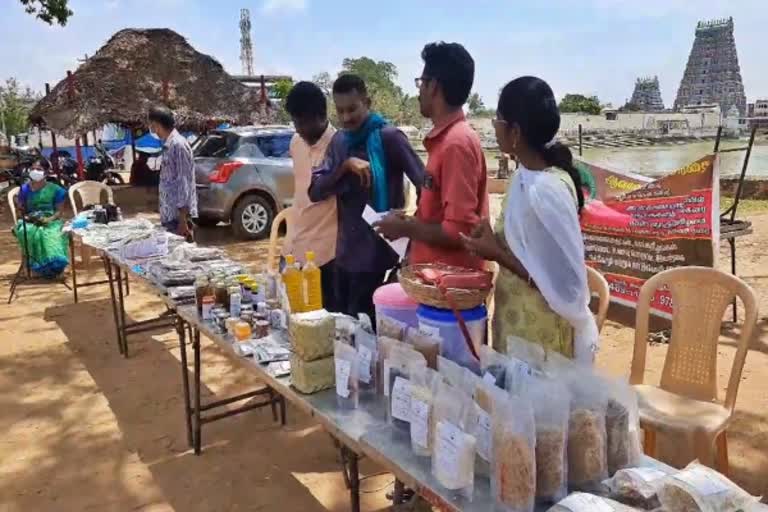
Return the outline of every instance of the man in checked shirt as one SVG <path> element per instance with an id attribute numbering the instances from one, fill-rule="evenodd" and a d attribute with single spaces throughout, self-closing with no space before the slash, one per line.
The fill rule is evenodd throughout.
<path id="1" fill-rule="evenodd" d="M 163 141 L 162 163 L 159 182 L 159 204 L 161 224 L 169 231 L 184 237 L 190 242 L 193 238 L 193 226 L 192 219 L 197 217 L 197 197 L 195 181 L 193 153 L 188 142 L 175 128 L 175 122 L 173 112 L 165 107 L 157 106 L 150 109 L 148 116 L 149 130 Z"/>

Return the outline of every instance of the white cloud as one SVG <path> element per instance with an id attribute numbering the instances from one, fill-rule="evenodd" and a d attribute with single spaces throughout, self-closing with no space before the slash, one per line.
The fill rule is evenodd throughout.
<path id="1" fill-rule="evenodd" d="M 265 12 L 295 11 L 302 11 L 306 9 L 307 5 L 307 0 L 265 0 L 262 9 Z"/>

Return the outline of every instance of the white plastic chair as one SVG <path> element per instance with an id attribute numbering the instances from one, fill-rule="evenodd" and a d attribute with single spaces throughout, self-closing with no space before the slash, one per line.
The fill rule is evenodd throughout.
<path id="1" fill-rule="evenodd" d="M 14 227 L 18 221 L 16 206 L 14 199 L 19 195 L 20 191 L 20 187 L 16 187 L 9 191 L 7 196 L 10 207 Z"/>
<path id="2" fill-rule="evenodd" d="M 282 210 L 274 219 L 271 227 L 268 252 L 267 269 L 270 272 L 275 272 L 276 274 L 278 268 L 276 263 L 277 251 L 277 246 L 280 226 L 284 221 L 286 224 L 286 235 L 290 232 L 294 211 L 293 207 L 289 207 Z"/>
<path id="3" fill-rule="evenodd" d="M 75 184 L 69 188 L 69 198 L 74 216 L 78 215 L 78 210 L 76 200 L 76 196 L 80 196 L 81 204 L 84 206 L 88 205 L 101 204 L 102 191 L 106 193 L 109 204 L 115 204 L 112 189 L 107 185 L 103 183 L 95 181 L 84 181 Z"/>

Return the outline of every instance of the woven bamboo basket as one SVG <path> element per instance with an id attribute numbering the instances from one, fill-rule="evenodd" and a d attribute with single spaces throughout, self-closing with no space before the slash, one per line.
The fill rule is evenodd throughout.
<path id="1" fill-rule="evenodd" d="M 427 264 L 420 264 L 402 268 L 398 275 L 399 282 L 408 296 L 417 303 L 443 309 L 452 309 L 453 307 L 446 299 L 443 294 L 436 286 L 424 283 L 417 275 L 417 271 L 424 268 L 437 268 L 441 270 L 467 270 L 443 265 Z M 472 289 L 448 288 L 447 292 L 457 309 L 462 310 L 472 309 L 485 303 L 492 287 L 484 289 Z"/>

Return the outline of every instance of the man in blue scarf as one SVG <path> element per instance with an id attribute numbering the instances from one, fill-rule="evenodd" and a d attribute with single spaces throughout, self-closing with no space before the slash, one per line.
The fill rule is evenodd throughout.
<path id="1" fill-rule="evenodd" d="M 424 179 L 424 164 L 410 145 L 405 135 L 378 114 L 370 111 L 371 102 L 364 82 L 358 75 L 342 74 L 333 85 L 333 97 L 341 129 L 334 136 L 329 145 L 323 163 L 314 170 L 309 192 L 310 199 L 316 203 L 333 196 L 337 197 L 338 229 L 336 252 L 336 274 L 335 297 L 340 312 L 354 316 L 363 312 L 375 319 L 372 297 L 375 290 L 382 285 L 387 272 L 397 264 L 398 256 L 361 216 L 367 204 L 378 213 L 405 208 L 404 181 L 406 175 L 419 191 Z"/>

